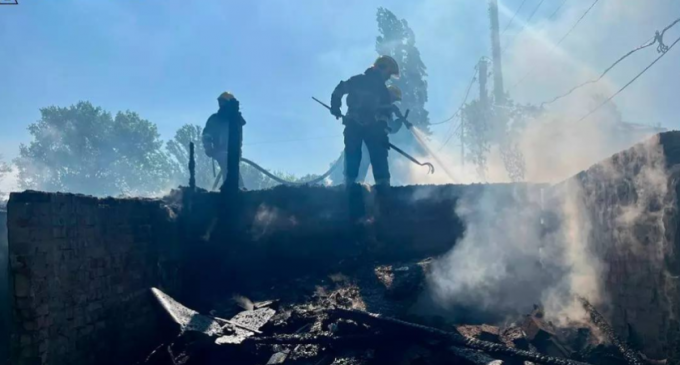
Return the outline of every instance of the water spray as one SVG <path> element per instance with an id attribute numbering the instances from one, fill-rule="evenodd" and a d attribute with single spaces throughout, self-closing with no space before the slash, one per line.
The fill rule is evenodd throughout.
<path id="1" fill-rule="evenodd" d="M 430 149 L 425 140 L 422 132 L 415 126 L 410 123 L 406 124 L 406 126 L 412 133 L 421 147 L 423 147 L 432 157 L 436 162 L 444 171 L 451 181 L 455 183 L 456 180 L 446 166 L 435 153 L 432 149 Z"/>

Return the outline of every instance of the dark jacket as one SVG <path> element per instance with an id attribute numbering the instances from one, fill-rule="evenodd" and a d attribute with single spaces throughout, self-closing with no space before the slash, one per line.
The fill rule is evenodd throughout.
<path id="1" fill-rule="evenodd" d="M 333 92 L 331 99 L 331 109 L 339 109 L 342 104 L 342 97 L 347 94 L 347 110 L 345 124 L 348 120 L 367 125 L 376 121 L 376 115 L 379 111 L 381 106 L 390 104 L 390 95 L 385 83 L 377 70 L 370 68 L 362 74 L 352 77 L 346 81 L 340 82 Z"/>
<path id="2" fill-rule="evenodd" d="M 236 123 L 239 130 L 246 123 L 239 110 L 228 110 L 221 108 L 218 112 L 210 116 L 206 123 L 205 127 L 202 134 L 202 139 L 206 154 L 211 157 L 221 152 L 226 152 L 230 142 L 229 137 L 229 129 L 231 123 Z"/>

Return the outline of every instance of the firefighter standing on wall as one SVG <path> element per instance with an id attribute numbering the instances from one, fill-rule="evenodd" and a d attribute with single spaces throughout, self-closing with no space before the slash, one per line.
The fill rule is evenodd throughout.
<path id="1" fill-rule="evenodd" d="M 221 189 L 222 192 L 235 192 L 243 187 L 243 181 L 239 171 L 239 166 L 241 157 L 242 141 L 242 129 L 246 122 L 241 114 L 239 102 L 230 92 L 224 92 L 218 98 L 219 110 L 208 119 L 202 135 L 202 140 L 206 155 L 212 158 L 218 162 L 220 169 L 220 176 L 224 179 Z"/>
<path id="2" fill-rule="evenodd" d="M 390 93 L 385 83 L 392 77 L 399 77 L 399 68 L 397 62 L 389 56 L 380 56 L 371 68 L 367 69 L 364 73 L 353 77 L 346 81 L 342 81 L 335 89 L 331 97 L 331 113 L 339 119 L 342 115 L 341 111 L 342 97 L 347 94 L 347 112 L 343 119 L 345 151 L 345 182 L 348 187 L 356 182 L 362 157 L 362 144 L 365 143 L 368 151 L 375 181 L 378 188 L 388 187 L 390 183 L 389 167 L 387 162 L 389 143 L 387 132 L 388 127 L 386 119 L 380 117 L 384 106 L 391 104 Z"/>
<path id="3" fill-rule="evenodd" d="M 390 96 L 390 104 L 379 107 L 375 117 L 378 122 L 384 122 L 387 127 L 388 134 L 394 134 L 398 132 L 403 124 L 404 118 L 395 102 L 401 102 L 402 96 L 401 90 L 395 85 L 389 85 L 388 89 Z M 366 178 L 368 170 L 370 164 L 369 159 L 369 152 L 366 147 L 366 143 L 362 143 L 362 156 L 357 179 L 357 182 L 364 182 Z"/>

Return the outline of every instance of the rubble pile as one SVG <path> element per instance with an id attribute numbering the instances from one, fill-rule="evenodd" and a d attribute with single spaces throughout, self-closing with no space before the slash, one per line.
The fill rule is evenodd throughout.
<path id="1" fill-rule="evenodd" d="M 659 364 L 664 362 L 645 360 L 608 333 L 606 321 L 583 299 L 584 306 L 594 321 L 570 328 L 558 328 L 544 317 L 542 309 L 538 307 L 530 314 L 499 325 L 454 323 L 433 315 L 419 304 L 432 260 L 404 264 L 380 265 L 355 262 L 344 263 L 341 270 L 331 275 L 305 277 L 294 280 L 276 280 L 238 296 L 225 292 L 225 300 L 200 313 L 186 307 L 158 289 L 151 289 L 159 304 L 158 309 L 174 327 L 167 340 L 139 363 L 151 365 L 234 364 L 466 364 L 534 363 L 547 364 Z"/>

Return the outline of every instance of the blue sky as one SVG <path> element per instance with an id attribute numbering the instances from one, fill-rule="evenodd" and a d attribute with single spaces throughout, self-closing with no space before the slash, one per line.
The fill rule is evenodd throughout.
<path id="1" fill-rule="evenodd" d="M 216 95 L 228 89 L 239 97 L 246 120 L 244 155 L 267 167 L 299 174 L 322 172 L 342 150 L 342 126 L 311 100 L 312 95 L 326 100 L 338 81 L 363 71 L 375 57 L 374 44 L 377 33 L 375 13 L 378 6 L 384 6 L 410 22 L 429 73 L 429 110 L 433 122 L 447 117 L 458 107 L 479 56 L 488 54 L 489 42 L 486 1 L 478 0 L 335 0 L 185 1 L 177 0 L 58 0 L 21 0 L 18 6 L 0 6 L 0 52 L 4 59 L 0 82 L 4 94 L 0 100 L 0 154 L 12 159 L 18 152 L 18 144 L 30 140 L 26 127 L 39 118 L 38 108 L 51 105 L 66 106 L 85 99 L 112 112 L 129 109 L 157 124 L 164 140 L 170 138 L 183 123 L 203 124 L 216 107 Z M 519 100 L 536 102 L 572 87 L 588 69 L 598 71 L 680 15 L 680 3 L 672 0 L 653 0 L 655 7 L 645 6 L 642 1 L 602 0 L 556 54 L 564 57 L 554 64 L 555 81 L 540 74 L 512 95 Z M 678 127 L 676 87 L 680 78 L 678 67 L 680 49 L 674 50 L 620 98 L 626 119 L 673 128 Z M 542 28 L 538 36 L 526 30 L 511 47 L 504 62 L 507 84 L 531 64 L 532 39 L 549 43 L 560 37 L 590 4 L 590 0 L 570 0 L 552 22 L 546 19 L 561 0 L 546 0 L 530 24 Z M 652 50 L 612 73 L 611 85 L 621 85 L 657 55 Z M 517 31 L 539 0 L 529 0 L 502 40 Z M 501 28 L 505 25 L 521 0 L 502 1 Z M 433 140 L 441 140 L 448 127 L 436 127 Z"/>

